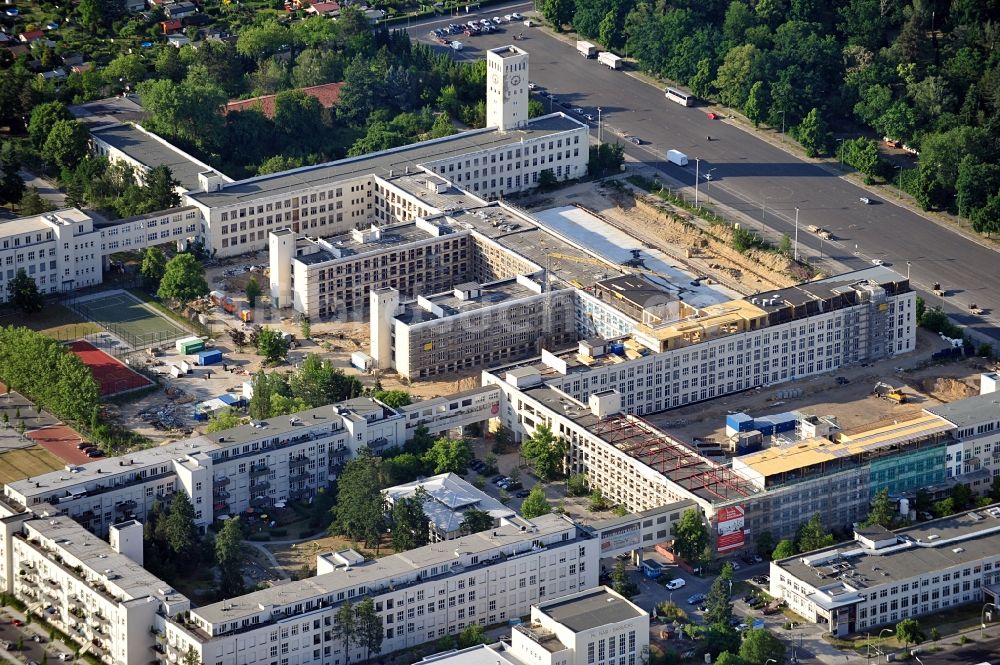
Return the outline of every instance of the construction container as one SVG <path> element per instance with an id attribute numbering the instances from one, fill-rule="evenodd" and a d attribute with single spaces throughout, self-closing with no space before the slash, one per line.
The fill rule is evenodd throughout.
<path id="1" fill-rule="evenodd" d="M 223 292 L 216 290 L 210 291 L 209 297 L 212 303 L 217 306 L 221 305 L 225 298 L 225 296 Z"/>
<path id="2" fill-rule="evenodd" d="M 185 355 L 192 355 L 204 349 L 204 341 L 197 337 L 186 337 L 176 341 L 175 346 L 178 352 Z"/>
<path id="3" fill-rule="evenodd" d="M 371 370 L 374 365 L 374 359 L 369 355 L 363 352 L 358 351 L 351 354 L 351 365 L 363 372 L 367 372 Z"/>
<path id="4" fill-rule="evenodd" d="M 197 364 L 202 366 L 215 364 L 221 362 L 223 358 L 221 350 L 214 349 L 216 350 L 206 350 L 202 351 L 197 354 Z"/>
<path id="5" fill-rule="evenodd" d="M 737 435 L 737 439 L 735 443 L 734 452 L 737 455 L 744 455 L 753 452 L 761 451 L 763 447 L 763 435 L 758 429 L 753 431 L 741 432 Z"/>
<path id="6" fill-rule="evenodd" d="M 222 307 L 227 313 L 234 314 L 236 310 L 236 305 L 235 301 L 231 298 L 227 297 L 222 301 Z"/>
<path id="7" fill-rule="evenodd" d="M 239 312 L 239 319 L 245 323 L 251 323 L 254 319 L 254 314 L 253 310 L 248 307 L 243 307 Z"/>
<path id="8" fill-rule="evenodd" d="M 185 360 L 181 360 L 178 365 L 182 373 L 187 374 L 192 373 L 193 369 L 193 365 Z"/>
<path id="9" fill-rule="evenodd" d="M 171 365 L 169 369 L 171 377 L 178 378 L 183 374 L 180 368 L 175 365 Z"/>
<path id="10" fill-rule="evenodd" d="M 746 413 L 734 413 L 726 415 L 726 419 L 727 435 L 732 436 L 739 432 L 746 432 L 754 429 L 754 419 Z"/>

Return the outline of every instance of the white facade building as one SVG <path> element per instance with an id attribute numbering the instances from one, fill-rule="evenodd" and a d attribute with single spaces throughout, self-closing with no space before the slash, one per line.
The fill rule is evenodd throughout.
<path id="1" fill-rule="evenodd" d="M 70 292 L 80 288 L 98 285 L 103 281 L 101 235 L 96 229 L 92 219 L 77 209 L 68 208 L 40 215 L 7 221 L 0 223 L 0 302 L 6 302 L 10 295 L 8 286 L 21 268 L 34 280 L 39 292 L 43 294 Z"/>
<path id="2" fill-rule="evenodd" d="M 918 617 L 967 603 L 982 604 L 985 590 L 991 599 L 1000 580 L 1000 507 L 994 506 L 963 513 L 892 532 L 880 527 L 856 529 L 855 540 L 771 563 L 770 595 L 787 601 L 789 608 L 812 622 L 824 624 L 836 636 L 866 632 L 880 626 L 891 626 L 905 618 Z"/>
<path id="3" fill-rule="evenodd" d="M 989 494 L 994 477 L 1000 477 L 1000 392 L 996 391 L 997 385 L 996 374 L 982 374 L 981 379 L 981 395 L 925 409 L 929 413 L 939 416 L 955 426 L 954 441 L 948 445 L 946 456 L 947 477 L 969 485 L 977 495 Z"/>
<path id="4" fill-rule="evenodd" d="M 455 634 L 471 624 L 489 625 L 529 614 L 532 605 L 547 599 L 556 599 L 596 586 L 598 574 L 598 541 L 563 516 L 545 515 L 530 521 L 526 527 L 510 525 L 363 563 L 353 551 L 319 555 L 316 576 L 192 610 L 186 620 L 177 617 L 166 624 L 166 659 L 177 658 L 193 649 L 205 665 L 239 665 L 286 660 L 288 665 L 342 665 L 349 656 L 334 632 L 334 617 L 341 604 L 371 598 L 385 630 L 382 655 Z M 350 662 L 356 662 L 365 656 L 363 648 L 351 647 Z"/>
<path id="5" fill-rule="evenodd" d="M 143 520 L 154 502 L 167 502 L 176 491 L 183 490 L 192 500 L 197 525 L 204 527 L 220 516 L 235 514 L 313 495 L 317 489 L 329 486 L 344 465 L 362 446 L 377 451 L 402 445 L 421 424 L 434 434 L 474 423 L 484 423 L 498 407 L 499 393 L 493 388 L 478 388 L 464 393 L 409 405 L 398 411 L 369 398 L 360 398 L 140 451 L 124 457 L 102 459 L 4 485 L 4 499 L 31 510 L 49 503 L 103 537 L 111 525 L 132 518 Z"/>

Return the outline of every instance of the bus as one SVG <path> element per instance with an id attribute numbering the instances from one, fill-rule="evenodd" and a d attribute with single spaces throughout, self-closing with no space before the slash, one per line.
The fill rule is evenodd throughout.
<path id="1" fill-rule="evenodd" d="M 696 100 L 695 96 L 676 87 L 668 87 L 665 92 L 666 98 L 684 106 L 693 106 Z"/>

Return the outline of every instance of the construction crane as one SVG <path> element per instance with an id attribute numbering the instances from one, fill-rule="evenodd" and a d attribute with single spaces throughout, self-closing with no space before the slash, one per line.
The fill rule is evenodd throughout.
<path id="1" fill-rule="evenodd" d="M 675 288 L 674 283 L 676 277 L 650 269 L 633 265 L 641 260 L 639 256 L 639 250 L 631 250 L 633 257 L 628 264 L 616 265 L 604 260 L 555 252 L 547 253 L 547 261 L 546 272 L 551 274 L 551 263 L 552 259 L 569 261 L 593 266 L 609 270 L 617 270 L 623 273 L 636 273 L 658 277 L 667 281 L 668 285 Z"/>

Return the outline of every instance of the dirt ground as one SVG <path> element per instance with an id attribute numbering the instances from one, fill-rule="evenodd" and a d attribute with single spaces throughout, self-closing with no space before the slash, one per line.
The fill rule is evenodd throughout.
<path id="1" fill-rule="evenodd" d="M 796 410 L 812 415 L 836 417 L 842 430 L 847 431 L 882 421 L 909 417 L 924 408 L 978 394 L 978 374 L 989 369 L 982 359 L 976 358 L 944 363 L 930 361 L 930 355 L 946 346 L 934 333 L 918 329 L 917 352 L 875 363 L 846 367 L 834 373 L 810 377 L 766 389 L 754 390 L 648 416 L 649 420 L 682 440 L 690 442 L 696 438 L 722 443 L 726 441 L 725 420 L 727 413 L 736 411 L 758 416 Z M 871 395 L 877 381 L 902 384 L 907 395 L 906 404 L 898 405 Z M 801 390 L 801 396 L 787 397 L 788 390 Z M 850 380 L 848 384 L 837 384 L 837 376 Z"/>
<path id="2" fill-rule="evenodd" d="M 354 549 L 369 559 L 377 557 L 374 549 L 367 549 L 360 543 L 356 544 L 340 536 L 327 536 L 322 538 L 304 542 L 287 544 L 261 544 L 272 554 L 279 564 L 278 571 L 290 577 L 294 575 L 314 575 L 316 570 L 316 558 L 317 554 L 349 549 Z M 386 536 L 381 545 L 377 556 L 386 556 L 393 553 L 391 542 Z"/>
<path id="3" fill-rule="evenodd" d="M 628 233 L 644 244 L 657 248 L 687 268 L 693 274 L 704 275 L 745 295 L 792 285 L 796 281 L 781 271 L 788 262 L 768 253 L 760 253 L 752 261 L 701 232 L 698 227 L 668 218 L 646 203 L 635 204 L 632 197 L 602 183 L 582 183 L 561 189 L 557 193 L 529 198 L 523 203 L 528 210 L 541 210 L 562 205 L 577 205 L 595 213 L 613 226 Z M 679 213 L 678 219 L 689 219 L 687 213 Z M 622 178 L 619 182 L 632 189 Z"/>

